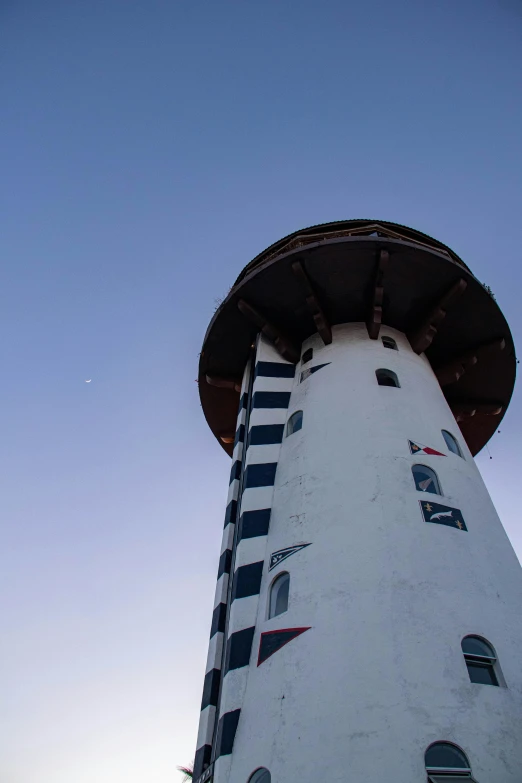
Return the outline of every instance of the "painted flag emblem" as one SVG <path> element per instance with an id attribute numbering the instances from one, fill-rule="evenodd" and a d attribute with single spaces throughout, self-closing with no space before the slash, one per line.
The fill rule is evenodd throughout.
<path id="1" fill-rule="evenodd" d="M 257 666 L 259 666 L 276 652 L 288 643 L 303 633 L 310 629 L 310 627 L 300 627 L 298 628 L 283 629 L 262 633 L 261 632 Z"/>
<path id="2" fill-rule="evenodd" d="M 429 501 L 419 501 L 423 515 L 424 521 L 448 526 L 456 528 L 467 532 L 467 528 L 460 510 Z"/>
<path id="3" fill-rule="evenodd" d="M 411 454 L 423 454 L 441 456 L 446 456 L 446 455 L 432 448 L 409 440 L 408 442 Z"/>
<path id="4" fill-rule="evenodd" d="M 272 553 L 270 557 L 269 566 L 269 571 L 275 567 L 281 562 L 297 552 L 298 552 L 307 547 L 310 546 L 310 543 L 305 543 L 288 547 L 277 551 Z"/>
<path id="5" fill-rule="evenodd" d="M 324 367 L 328 366 L 331 362 L 322 364 L 312 367 L 308 368 L 301 373 L 300 381 L 301 383 L 308 378 L 313 374 Z"/>

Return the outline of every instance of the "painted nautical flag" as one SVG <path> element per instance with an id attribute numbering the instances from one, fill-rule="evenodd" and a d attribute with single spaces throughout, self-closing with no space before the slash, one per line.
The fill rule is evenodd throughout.
<path id="1" fill-rule="evenodd" d="M 316 365 L 305 370 L 301 374 L 300 381 L 301 383 L 322 368 L 327 366 L 332 362 L 327 362 L 329 363 L 325 363 L 318 365 Z"/>
<path id="2" fill-rule="evenodd" d="M 411 454 L 423 454 L 441 456 L 446 456 L 446 455 L 432 448 L 409 440 L 408 442 Z"/>
<path id="3" fill-rule="evenodd" d="M 436 523 L 456 528 L 467 532 L 467 528 L 460 510 L 429 501 L 419 501 L 425 523 L 426 522 Z"/>
<path id="4" fill-rule="evenodd" d="M 295 553 L 309 546 L 311 543 L 305 543 L 288 547 L 277 551 L 271 554 L 269 564 L 269 571 L 271 570 L 281 562 L 289 557 Z"/>
<path id="5" fill-rule="evenodd" d="M 309 627 L 301 627 L 297 628 L 284 629 L 262 633 L 260 637 L 260 642 L 257 665 L 260 665 L 276 652 L 292 640 L 311 628 Z"/>

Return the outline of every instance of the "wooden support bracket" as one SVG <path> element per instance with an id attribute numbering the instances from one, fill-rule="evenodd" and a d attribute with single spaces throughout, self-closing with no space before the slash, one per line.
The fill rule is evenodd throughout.
<path id="1" fill-rule="evenodd" d="M 206 375 L 206 380 L 209 385 L 216 387 L 222 388 L 233 389 L 237 392 L 241 392 L 241 379 L 228 378 L 213 376 Z"/>
<path id="2" fill-rule="evenodd" d="M 506 344 L 504 338 L 501 338 L 496 340 L 476 346 L 475 348 L 434 371 L 437 378 L 441 386 L 445 386 L 456 382 L 467 370 L 492 353 L 504 350 Z"/>
<path id="3" fill-rule="evenodd" d="M 380 251 L 375 274 L 374 284 L 372 292 L 372 300 L 370 312 L 368 319 L 366 323 L 369 337 L 374 340 L 378 339 L 379 334 L 382 321 L 382 309 L 384 293 L 384 288 L 383 284 L 384 272 L 389 260 L 389 252 L 385 249 L 381 249 Z"/>
<path id="4" fill-rule="evenodd" d="M 412 348 L 415 353 L 419 354 L 425 351 L 431 344 L 437 333 L 438 327 L 445 317 L 450 306 L 460 297 L 467 287 L 467 281 L 461 278 L 449 288 L 449 289 L 432 309 L 427 317 L 417 329 L 408 335 Z"/>
<path id="5" fill-rule="evenodd" d="M 471 400 L 465 401 L 450 401 L 448 402 L 457 422 L 478 415 L 496 416 L 501 414 L 504 407 L 502 403 L 494 402 L 475 401 Z"/>
<path id="6" fill-rule="evenodd" d="M 242 314 L 258 327 L 261 331 L 274 345 L 282 357 L 286 360 L 294 364 L 298 362 L 300 357 L 300 353 L 290 340 L 281 333 L 279 329 L 268 321 L 265 316 L 243 299 L 239 299 L 237 303 L 238 308 Z"/>
<path id="7" fill-rule="evenodd" d="M 332 332 L 331 327 L 327 319 L 302 263 L 297 261 L 292 264 L 292 270 L 301 283 L 305 293 L 307 306 L 312 316 L 318 332 L 322 339 L 325 345 L 332 343 Z"/>

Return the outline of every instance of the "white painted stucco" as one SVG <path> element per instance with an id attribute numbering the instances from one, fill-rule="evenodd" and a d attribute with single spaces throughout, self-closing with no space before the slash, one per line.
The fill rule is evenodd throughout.
<path id="1" fill-rule="evenodd" d="M 305 411 L 302 430 L 284 439 L 279 454 L 266 553 L 257 552 L 255 539 L 240 543 L 265 562 L 260 596 L 235 601 L 231 613 L 236 616 L 258 599 L 255 637 L 233 754 L 219 761 L 230 768 L 229 783 L 246 783 L 256 767 L 268 767 L 274 783 L 425 783 L 424 750 L 438 739 L 453 742 L 465 750 L 478 783 L 522 783 L 522 572 L 482 480 L 426 357 L 415 355 L 404 335 L 385 327 L 380 334 L 395 337 L 398 352 L 369 339 L 364 324 L 335 326 L 333 343 L 326 347 L 316 335 L 302 345 L 314 348 L 314 357 L 305 367 L 332 362 L 299 384 L 301 368 L 298 364 L 286 420 L 296 409 Z M 410 467 L 417 462 L 431 466 L 438 474 L 444 495 L 432 500 L 461 509 L 469 532 L 423 521 L 418 501 L 428 496 L 415 490 Z M 466 634 L 482 635 L 495 646 L 507 688 L 471 684 L 459 645 Z M 266 630 L 312 626 L 257 668 L 258 637 Z M 267 621 L 268 585 L 283 570 L 291 576 L 289 610 L 284 614 Z M 267 573 L 270 552 L 307 541 L 313 543 Z M 378 387 L 374 374 L 377 368 L 388 368 L 397 373 L 402 388 Z M 436 448 L 448 456 L 411 456 L 407 439 Z M 466 459 L 448 452 L 440 430 L 449 430 L 458 440 Z M 266 411 L 255 411 L 251 423 L 261 423 Z"/>

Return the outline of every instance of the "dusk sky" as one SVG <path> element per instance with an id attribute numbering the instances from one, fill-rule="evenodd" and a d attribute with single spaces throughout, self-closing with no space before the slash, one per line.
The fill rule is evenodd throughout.
<path id="1" fill-rule="evenodd" d="M 520 0 L 368 0 L 362 4 L 341 0 L 213 0 L 0 0 L 1 269 L 0 274 L 1 429 L 0 682 L 0 778 L 3 783 L 179 783 L 176 766 L 193 760 L 230 464 L 205 423 L 195 383 L 200 347 L 212 313 L 244 265 L 269 244 L 302 226 L 348 218 L 378 218 L 409 225 L 448 244 L 493 291 L 519 346 L 522 340 L 520 211 L 522 200 L 522 5 Z M 522 557 L 519 489 L 522 404 L 520 385 L 497 434 L 477 460 L 516 553 Z"/>

